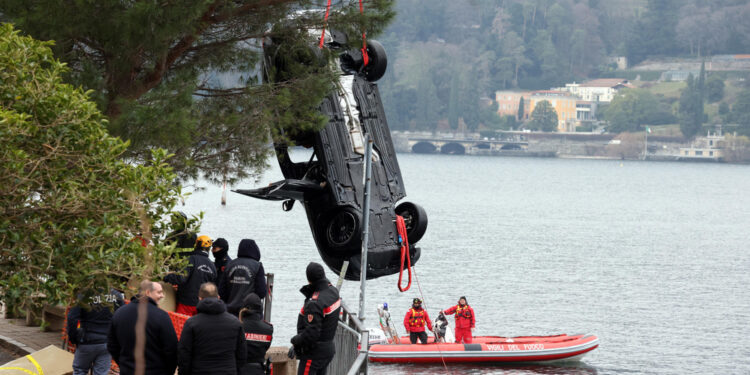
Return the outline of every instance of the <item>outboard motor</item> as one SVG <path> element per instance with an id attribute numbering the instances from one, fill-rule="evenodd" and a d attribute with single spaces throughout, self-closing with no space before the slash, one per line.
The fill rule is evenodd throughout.
<path id="1" fill-rule="evenodd" d="M 435 320 L 434 328 L 435 328 L 436 341 L 441 342 L 446 342 L 446 334 L 448 323 L 447 319 L 441 310 L 438 316 Z"/>

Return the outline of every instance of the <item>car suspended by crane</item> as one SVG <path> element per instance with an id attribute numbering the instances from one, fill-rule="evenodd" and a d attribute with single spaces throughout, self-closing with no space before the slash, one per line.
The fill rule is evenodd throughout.
<path id="1" fill-rule="evenodd" d="M 329 119 L 322 130 L 284 134 L 283 128 L 275 132 L 274 148 L 284 179 L 262 188 L 238 190 L 234 192 L 261 199 L 283 201 L 282 208 L 289 212 L 297 200 L 304 206 L 315 243 L 323 260 L 329 268 L 339 274 L 345 262 L 349 264 L 344 278 L 358 281 L 362 269 L 361 256 L 364 197 L 365 133 L 373 140 L 372 171 L 367 252 L 367 278 L 371 279 L 396 273 L 417 262 L 421 250 L 414 245 L 426 234 L 427 216 L 423 208 L 411 202 L 401 202 L 406 195 L 403 181 L 376 81 L 384 75 L 387 67 L 387 58 L 383 46 L 375 40 L 366 40 L 366 48 L 359 49 L 349 44 L 344 33 L 331 30 L 321 37 L 320 48 L 328 51 L 332 57 L 326 59 L 316 44 L 311 44 L 306 58 L 313 57 L 305 63 L 319 64 L 323 69 L 332 69 L 336 77 L 334 88 L 319 105 L 319 111 Z M 288 65 L 289 54 L 285 54 L 283 37 L 277 35 L 264 40 L 264 79 L 271 84 L 280 82 Z M 313 153 L 307 161 L 292 162 L 288 149 L 293 145 L 311 148 Z M 398 234 L 397 215 L 404 218 L 408 243 Z"/>

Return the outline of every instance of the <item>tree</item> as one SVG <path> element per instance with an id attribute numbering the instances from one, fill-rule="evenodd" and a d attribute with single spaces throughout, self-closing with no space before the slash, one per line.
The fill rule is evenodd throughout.
<path id="1" fill-rule="evenodd" d="M 719 105 L 718 110 L 718 114 L 722 122 L 727 123 L 731 121 L 731 110 L 727 102 L 721 102 Z"/>
<path id="2" fill-rule="evenodd" d="M 746 89 L 739 94 L 737 100 L 732 107 L 730 117 L 732 121 L 737 125 L 737 132 L 741 135 L 750 136 L 750 89 Z"/>
<path id="3" fill-rule="evenodd" d="M 62 2 L 45 0 L 0 0 L 3 15 L 26 33 L 43 40 L 55 40 L 54 54 L 72 68 L 65 78 L 71 83 L 93 91 L 92 97 L 109 119 L 110 133 L 132 142 L 124 157 L 136 161 L 149 161 L 151 148 L 162 147 L 175 154 L 169 161 L 182 178 L 203 177 L 220 182 L 225 174 L 230 181 L 261 172 L 265 167 L 269 130 L 284 126 L 303 130 L 320 128 L 326 121 L 316 110 L 332 84 L 335 75 L 314 66 L 299 70 L 296 75 L 276 84 L 260 85 L 263 73 L 257 68 L 262 56 L 261 43 L 264 37 L 283 37 L 287 55 L 310 54 L 317 41 L 307 30 L 321 30 L 324 25 L 347 33 L 356 49 L 359 45 L 358 37 L 365 29 L 371 36 L 378 33 L 393 16 L 391 0 L 369 0 L 363 16 L 357 6 L 334 7 L 326 23 L 324 17 L 325 9 L 315 6 L 318 2 L 311 0 L 181 0 L 127 1 L 113 0 Z M 276 25 L 269 33 L 268 25 Z"/>
<path id="4" fill-rule="evenodd" d="M 462 117 L 469 131 L 475 131 L 481 122 L 480 115 L 480 97 L 478 89 L 478 84 L 476 71 L 473 69 L 461 75 L 462 83 L 462 94 L 459 99 L 461 104 Z"/>
<path id="5" fill-rule="evenodd" d="M 650 55 L 666 55 L 675 52 L 678 44 L 676 41 L 676 28 L 679 18 L 678 12 L 680 7 L 679 1 L 673 0 L 648 0 L 646 10 L 641 18 L 632 24 L 630 36 L 626 42 L 627 56 L 630 64 L 635 64 L 640 62 Z"/>
<path id="6" fill-rule="evenodd" d="M 539 130 L 547 132 L 552 132 L 557 130 L 558 120 L 558 115 L 548 100 L 543 100 L 536 104 L 534 109 L 531 114 L 531 118 L 527 126 L 530 130 Z"/>
<path id="7" fill-rule="evenodd" d="M 434 83 L 429 75 L 425 73 L 420 80 L 417 89 L 417 98 L 415 114 L 416 114 L 415 122 L 418 129 L 435 129 L 439 119 L 438 112 L 437 112 L 440 106 L 440 103 L 437 97 L 437 90 Z"/>
<path id="8" fill-rule="evenodd" d="M 524 105 L 525 105 L 523 96 L 521 97 L 519 101 L 518 111 L 517 114 L 516 119 L 519 121 L 523 122 L 525 113 L 524 112 L 525 108 Z"/>
<path id="9" fill-rule="evenodd" d="M 459 118 L 460 117 L 459 110 L 459 100 L 461 94 L 459 92 L 460 87 L 460 83 L 459 74 L 454 74 L 451 80 L 450 91 L 450 96 L 448 106 L 448 120 L 450 128 L 455 132 L 458 128 Z"/>
<path id="10" fill-rule="evenodd" d="M 25 310 L 37 311 L 41 304 L 68 304 L 78 292 L 88 294 L 114 286 L 122 289 L 126 281 L 156 276 L 165 273 L 174 249 L 165 245 L 163 240 L 170 229 L 162 220 L 174 207 L 180 196 L 180 187 L 174 184 L 175 175 L 166 163 L 167 153 L 162 149 L 153 150 L 149 165 L 137 165 L 121 160 L 128 143 L 107 135 L 106 120 L 86 93 L 62 82 L 62 75 L 69 72 L 66 66 L 54 58 L 50 48 L 52 42 L 40 42 L 28 37 L 22 37 L 8 24 L 0 25 L 0 108 L 0 136 L 4 140 L 0 152 L 0 173 L 6 181 L 0 185 L 0 207 L 4 208 L 0 226 L 0 300 Z"/>
<path id="11" fill-rule="evenodd" d="M 723 99 L 724 95 L 725 84 L 723 79 L 715 74 L 708 77 L 706 81 L 706 89 L 705 87 L 706 94 L 706 98 L 709 103 L 715 103 L 720 101 Z"/>
<path id="12" fill-rule="evenodd" d="M 484 125 L 486 128 L 493 129 L 498 129 L 502 127 L 505 121 L 501 118 L 497 112 L 498 107 L 498 103 L 493 100 L 490 104 L 486 105 L 482 105 L 479 109 L 479 113 L 478 115 L 480 123 Z M 512 115 L 511 118 L 515 119 Z"/>
<path id="13" fill-rule="evenodd" d="M 509 32 L 504 37 L 502 41 L 503 58 L 500 60 L 506 60 L 512 64 L 513 68 L 513 85 L 518 87 L 518 78 L 520 69 L 524 66 L 530 63 L 530 61 L 525 55 L 526 48 L 525 48 L 523 39 L 513 32 Z"/>
<path id="14" fill-rule="evenodd" d="M 609 122 L 608 131 L 613 133 L 632 132 L 640 131 L 643 125 L 648 124 L 649 120 L 653 119 L 658 111 L 658 99 L 652 94 L 646 90 L 634 89 L 623 89 L 611 102 L 604 111 L 604 118 Z"/>
<path id="15" fill-rule="evenodd" d="M 680 129 L 684 136 L 688 138 L 694 137 L 700 130 L 705 119 L 704 109 L 705 71 L 705 64 L 703 64 L 698 79 L 693 79 L 692 75 L 688 75 L 687 87 L 682 91 L 679 104 L 680 118 Z"/>

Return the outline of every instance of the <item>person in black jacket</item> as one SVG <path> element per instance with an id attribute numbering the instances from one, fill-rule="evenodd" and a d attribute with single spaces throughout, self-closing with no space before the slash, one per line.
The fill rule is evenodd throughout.
<path id="1" fill-rule="evenodd" d="M 199 295 L 200 301 L 197 307 L 198 314 L 188 319 L 183 327 L 179 343 L 178 366 L 179 375 L 201 374 L 224 375 L 237 375 L 240 369 L 246 362 L 246 355 L 245 340 L 242 325 L 237 318 L 227 313 L 224 303 L 218 299 L 218 292 L 214 283 L 203 283 L 200 288 Z"/>
<path id="2" fill-rule="evenodd" d="M 211 251 L 213 255 L 214 259 L 214 263 L 217 273 L 216 284 L 219 285 L 222 278 L 224 272 L 228 264 L 232 259 L 228 255 L 229 244 L 226 239 L 222 238 L 217 238 L 213 243 Z"/>
<path id="3" fill-rule="evenodd" d="M 227 304 L 227 310 L 232 314 L 237 315 L 242 307 L 244 299 L 251 293 L 256 293 L 260 299 L 264 298 L 266 294 L 266 287 L 265 272 L 262 263 L 260 263 L 260 251 L 254 240 L 250 239 L 242 239 L 238 248 L 238 258 L 231 261 L 227 267 L 219 288 L 221 297 Z"/>
<path id="4" fill-rule="evenodd" d="M 172 212 L 171 220 L 174 231 L 167 235 L 165 242 L 167 244 L 174 244 L 177 249 L 185 249 L 177 253 L 181 256 L 191 253 L 197 239 L 197 235 L 188 229 L 189 220 L 186 214 L 180 211 Z"/>
<path id="5" fill-rule="evenodd" d="M 245 338 L 247 353 L 247 362 L 241 370 L 241 375 L 265 375 L 264 363 L 267 350 L 270 348 L 273 334 L 273 326 L 262 319 L 262 304 L 260 298 L 255 294 L 251 292 L 244 300 L 244 306 L 239 314 L 245 334 Z"/>
<path id="6" fill-rule="evenodd" d="M 77 346 L 72 366 L 74 375 L 86 375 L 91 369 L 94 375 L 108 375 L 111 365 L 111 356 L 107 350 L 107 337 L 114 312 L 124 304 L 124 296 L 119 291 L 113 290 L 109 293 L 90 296 L 87 301 L 80 301 L 81 305 L 73 306 L 69 311 L 67 317 L 67 330 L 69 341 Z"/>
<path id="7" fill-rule="evenodd" d="M 118 309 L 113 316 L 108 336 L 107 349 L 120 368 L 120 375 L 129 375 L 135 373 L 136 324 L 139 314 L 139 310 L 143 309 L 146 313 L 144 359 L 145 357 L 145 375 L 173 375 L 175 370 L 177 361 L 177 337 L 169 315 L 156 305 L 164 296 L 161 284 L 146 280 L 140 283 L 140 295 L 133 298 L 129 304 Z"/>
<path id="8" fill-rule="evenodd" d="M 210 282 L 215 283 L 217 275 L 215 266 L 208 257 L 208 253 L 212 245 L 212 240 L 206 235 L 198 237 L 196 241 L 195 249 L 188 258 L 188 265 L 183 274 L 170 274 L 164 277 L 164 281 L 177 286 L 177 290 L 176 294 L 177 304 L 176 312 L 187 315 L 192 316 L 196 314 L 196 307 L 198 303 L 198 290 L 203 283 Z"/>
<path id="9" fill-rule="evenodd" d="M 298 357 L 300 361 L 298 369 L 298 375 L 305 375 L 312 374 L 325 375 L 328 366 L 335 354 L 335 349 L 333 341 L 338 323 L 341 306 L 341 300 L 337 289 L 326 279 L 323 267 L 319 263 L 312 262 L 307 266 L 306 275 L 309 283 L 299 290 L 306 297 L 303 309 L 298 317 L 297 334 L 291 339 L 292 347 L 289 352 L 290 358 Z"/>

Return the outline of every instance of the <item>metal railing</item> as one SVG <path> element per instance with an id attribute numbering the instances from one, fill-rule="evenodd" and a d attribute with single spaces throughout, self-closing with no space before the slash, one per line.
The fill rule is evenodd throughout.
<path id="1" fill-rule="evenodd" d="M 263 319 L 267 321 L 267 322 L 271 322 L 271 316 L 273 297 L 274 277 L 274 273 L 266 273 L 266 277 L 267 293 L 264 299 L 264 306 Z"/>
<path id="2" fill-rule="evenodd" d="M 363 367 L 361 362 L 355 366 L 360 358 L 362 350 L 358 346 L 363 333 L 366 337 L 368 332 L 362 328 L 359 320 L 356 315 L 350 312 L 346 305 L 342 301 L 342 314 L 339 322 L 334 340 L 336 350 L 336 354 L 332 360 L 328 368 L 328 373 L 333 375 L 354 374 L 367 374 L 366 366 Z M 367 349 L 365 346 L 365 353 Z"/>

